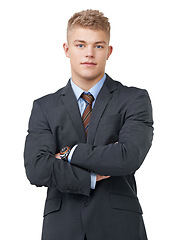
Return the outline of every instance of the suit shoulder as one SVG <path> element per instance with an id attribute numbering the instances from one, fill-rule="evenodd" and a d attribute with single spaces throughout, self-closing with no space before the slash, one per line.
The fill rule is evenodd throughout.
<path id="1" fill-rule="evenodd" d="M 143 89 L 138 87 L 132 86 L 128 86 L 124 85 L 120 82 L 115 80 L 113 80 L 115 83 L 117 87 L 117 90 L 120 91 L 121 95 L 122 93 L 129 96 L 133 96 L 134 94 L 134 96 L 142 94 L 143 95 L 148 95 L 148 93 L 146 89 Z"/>
<path id="2" fill-rule="evenodd" d="M 109 75 L 107 75 L 107 79 L 106 84 L 109 90 L 112 91 L 116 90 L 121 93 L 128 94 L 135 94 L 143 92 L 147 92 L 145 91 L 147 90 L 136 87 L 132 86 L 127 86 L 121 83 L 120 81 L 112 79 Z"/>
<path id="3" fill-rule="evenodd" d="M 60 96 L 62 91 L 63 91 L 64 87 L 62 88 L 61 88 L 58 90 L 56 92 L 45 95 L 39 98 L 34 100 L 35 103 L 36 101 L 39 105 L 43 106 L 45 106 L 48 105 L 46 106 L 53 104 L 58 101 L 59 97 Z"/>

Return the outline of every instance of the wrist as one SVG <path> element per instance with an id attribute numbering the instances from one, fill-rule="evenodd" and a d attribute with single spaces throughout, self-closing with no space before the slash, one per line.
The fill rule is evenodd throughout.
<path id="1" fill-rule="evenodd" d="M 63 161 L 68 161 L 68 157 L 70 153 L 70 149 L 67 145 L 66 147 L 62 148 L 60 152 L 59 153 L 60 159 L 65 160 Z"/>

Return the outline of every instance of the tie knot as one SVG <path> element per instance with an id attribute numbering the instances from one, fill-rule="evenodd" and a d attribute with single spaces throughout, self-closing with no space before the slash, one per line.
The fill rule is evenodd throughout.
<path id="1" fill-rule="evenodd" d="M 92 103 L 94 100 L 94 98 L 92 94 L 84 94 L 84 92 L 81 96 L 88 104 L 92 105 Z"/>

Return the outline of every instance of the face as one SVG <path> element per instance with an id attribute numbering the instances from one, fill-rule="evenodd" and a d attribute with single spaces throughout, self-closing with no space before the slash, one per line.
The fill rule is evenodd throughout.
<path id="1" fill-rule="evenodd" d="M 87 28 L 79 27 L 75 27 L 68 33 L 68 43 L 64 43 L 63 47 L 66 55 L 70 60 L 71 66 L 72 80 L 78 79 L 78 81 L 96 81 L 100 80 L 103 76 L 105 72 L 105 66 L 108 59 L 112 52 L 112 46 L 109 46 L 109 38 L 106 32 L 99 30 L 94 30 Z"/>

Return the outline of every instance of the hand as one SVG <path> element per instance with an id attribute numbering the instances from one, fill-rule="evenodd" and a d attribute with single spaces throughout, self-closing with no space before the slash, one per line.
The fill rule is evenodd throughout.
<path id="1" fill-rule="evenodd" d="M 61 153 L 59 153 L 55 154 L 55 156 L 56 158 L 61 159 L 60 154 Z"/>
<path id="2" fill-rule="evenodd" d="M 97 175 L 96 181 L 100 181 L 111 177 L 112 176 L 105 176 Z"/>

